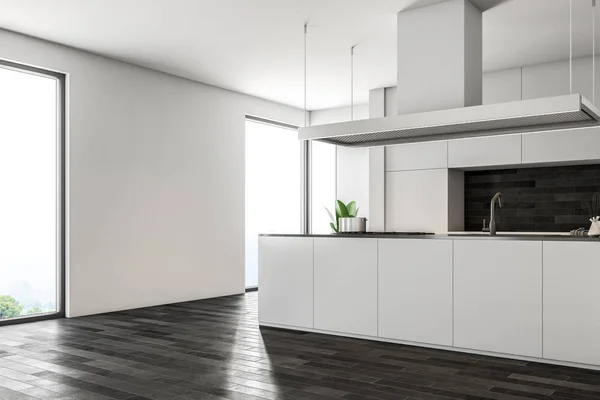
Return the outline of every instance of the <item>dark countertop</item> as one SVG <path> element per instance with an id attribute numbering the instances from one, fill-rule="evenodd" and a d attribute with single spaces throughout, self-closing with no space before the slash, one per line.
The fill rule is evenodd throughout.
<path id="1" fill-rule="evenodd" d="M 258 236 L 269 237 L 307 237 L 330 238 L 374 238 L 397 239 L 447 239 L 470 240 L 512 240 L 535 241 L 567 241 L 596 242 L 600 243 L 600 238 L 596 237 L 560 235 L 556 234 L 537 234 L 501 233 L 494 236 L 474 232 L 472 233 L 427 234 L 423 235 L 389 234 L 361 233 L 335 234 L 262 234 Z"/>

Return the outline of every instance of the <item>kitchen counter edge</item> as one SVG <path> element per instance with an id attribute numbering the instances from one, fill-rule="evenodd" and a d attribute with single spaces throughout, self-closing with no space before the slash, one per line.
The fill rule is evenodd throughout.
<path id="1" fill-rule="evenodd" d="M 600 242 L 600 237 L 571 236 L 560 236 L 556 235 L 544 236 L 543 234 L 535 235 L 516 234 L 514 235 L 507 234 L 495 235 L 496 236 L 481 234 L 431 234 L 419 235 L 385 234 L 381 235 L 375 234 L 365 234 L 358 233 L 354 234 L 259 234 L 260 237 L 305 237 L 328 238 L 366 238 L 389 239 L 434 239 L 442 240 L 446 239 L 457 240 L 510 240 L 533 241 L 570 241 L 593 242 Z"/>

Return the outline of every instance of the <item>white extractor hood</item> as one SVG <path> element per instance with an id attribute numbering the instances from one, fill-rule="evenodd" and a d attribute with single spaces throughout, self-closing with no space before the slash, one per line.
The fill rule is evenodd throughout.
<path id="1" fill-rule="evenodd" d="M 424 112 L 385 117 L 299 128 L 299 140 L 315 140 L 347 147 L 361 147 L 469 137 L 484 136 L 520 132 L 550 130 L 597 125 L 600 121 L 600 112 L 587 100 L 579 94 L 502 103 Z"/>
<path id="2" fill-rule="evenodd" d="M 428 6 L 399 12 L 397 23 L 397 115 L 387 117 L 301 128 L 298 135 L 300 140 L 316 140 L 349 147 L 361 147 L 466 137 L 483 136 L 531 131 L 551 130 L 598 125 L 600 121 L 600 114 L 593 104 L 578 94 L 574 94 L 486 105 L 482 105 L 482 12 L 472 5 L 471 0 L 442 0 Z"/>

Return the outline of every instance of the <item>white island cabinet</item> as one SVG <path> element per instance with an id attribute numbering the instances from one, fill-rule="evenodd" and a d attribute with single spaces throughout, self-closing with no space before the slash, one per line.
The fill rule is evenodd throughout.
<path id="1" fill-rule="evenodd" d="M 314 328 L 322 330 L 369 336 L 377 336 L 377 239 L 359 238 L 318 238 L 314 238 Z"/>
<path id="2" fill-rule="evenodd" d="M 259 241 L 259 322 L 263 323 L 313 329 L 313 237 L 289 237 L 260 236 Z"/>
<path id="3" fill-rule="evenodd" d="M 562 242 L 544 242 L 544 358 L 587 364 L 600 365 L 600 243 Z"/>
<path id="4" fill-rule="evenodd" d="M 523 356 L 542 357 L 542 241 L 492 240 L 454 240 L 454 346 L 471 349 Z"/>
<path id="5" fill-rule="evenodd" d="M 379 337 L 393 339 L 450 346 L 452 345 L 452 240 L 434 240 L 412 239 L 403 240 L 391 239 L 380 239 L 378 251 L 378 286 L 379 304 L 378 315 Z"/>
<path id="6" fill-rule="evenodd" d="M 420 237 L 321 236 L 268 235 L 259 237 L 259 325 L 447 349 L 600 369 L 600 241 L 580 238 L 541 240 L 537 238 L 475 237 Z"/>

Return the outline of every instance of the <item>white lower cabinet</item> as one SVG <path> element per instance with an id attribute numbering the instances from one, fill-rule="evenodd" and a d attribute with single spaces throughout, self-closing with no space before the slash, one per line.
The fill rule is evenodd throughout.
<path id="1" fill-rule="evenodd" d="M 313 237 L 278 237 L 260 236 L 259 241 L 259 322 L 283 325 L 295 327 L 313 328 Z"/>
<path id="2" fill-rule="evenodd" d="M 600 264 L 598 260 L 600 253 L 600 243 L 564 242 L 544 242 L 544 347 L 544 358 L 579 363 L 600 365 Z"/>
<path id="3" fill-rule="evenodd" d="M 396 239 L 379 239 L 378 250 L 378 297 L 378 337 L 450 346 L 452 345 L 452 240 Z"/>
<path id="4" fill-rule="evenodd" d="M 454 240 L 454 346 L 464 348 L 534 357 L 542 357 L 542 241 L 523 241 L 484 239 L 480 240 Z"/>
<path id="5" fill-rule="evenodd" d="M 331 331 L 360 335 L 377 336 L 377 239 L 363 238 L 314 238 L 314 328 Z"/>
<path id="6" fill-rule="evenodd" d="M 600 366 L 600 269 L 598 261 L 600 242 L 572 242 L 489 239 L 458 239 L 454 240 L 350 238 L 323 237 L 261 236 L 259 242 L 259 323 L 329 331 L 342 334 L 367 336 L 491 352 Z"/>

